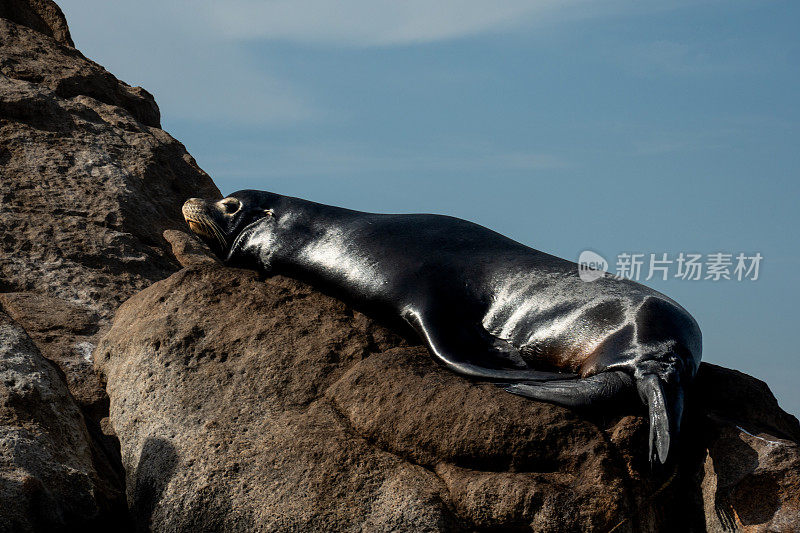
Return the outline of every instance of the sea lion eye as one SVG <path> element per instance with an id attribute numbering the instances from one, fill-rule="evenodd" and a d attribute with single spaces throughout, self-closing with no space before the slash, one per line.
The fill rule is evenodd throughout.
<path id="1" fill-rule="evenodd" d="M 230 214 L 234 213 L 239 210 L 241 206 L 241 202 L 234 198 L 229 197 L 219 201 L 222 206 L 225 213 Z"/>

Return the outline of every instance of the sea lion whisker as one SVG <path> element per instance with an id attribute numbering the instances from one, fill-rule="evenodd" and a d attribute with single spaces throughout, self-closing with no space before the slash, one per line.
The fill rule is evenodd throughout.
<path id="1" fill-rule="evenodd" d="M 210 229 L 222 248 L 225 249 L 227 244 L 227 242 L 223 234 L 221 229 L 212 219 L 208 217 L 204 217 L 203 221 L 206 227 Z"/>
<path id="2" fill-rule="evenodd" d="M 206 237 L 212 237 L 208 234 L 207 230 L 201 221 L 197 218 L 190 216 L 185 217 L 187 223 L 192 231 L 197 234 Z"/>
<path id="3" fill-rule="evenodd" d="M 220 244 L 223 249 L 226 247 L 226 241 L 220 227 L 209 217 L 203 213 L 193 211 L 184 217 L 192 230 L 200 235 L 216 240 Z"/>

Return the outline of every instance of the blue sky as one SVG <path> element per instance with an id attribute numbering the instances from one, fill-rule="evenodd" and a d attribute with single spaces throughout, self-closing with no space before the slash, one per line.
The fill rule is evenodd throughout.
<path id="1" fill-rule="evenodd" d="M 614 262 L 618 253 L 761 253 L 763 257 L 758 281 L 654 281 L 646 283 L 676 299 L 696 317 L 704 333 L 704 360 L 738 369 L 767 381 L 786 410 L 800 415 L 799 278 L 800 96 L 800 3 L 785 1 L 609 1 L 601 4 L 585 0 L 508 2 L 449 1 L 211 1 L 114 3 L 97 0 L 60 0 L 78 49 L 127 82 L 150 90 L 160 104 L 163 127 L 183 143 L 225 194 L 243 188 L 257 188 L 367 211 L 445 213 L 476 221 L 541 250 L 574 260 L 588 248 Z"/>

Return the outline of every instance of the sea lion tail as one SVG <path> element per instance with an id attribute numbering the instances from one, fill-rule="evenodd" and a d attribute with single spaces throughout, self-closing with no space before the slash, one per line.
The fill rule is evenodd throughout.
<path id="1" fill-rule="evenodd" d="M 507 392 L 528 397 L 533 399 L 550 402 L 569 407 L 588 407 L 619 398 L 622 393 L 632 390 L 633 386 L 633 379 L 627 374 L 620 371 L 610 371 L 584 378 L 538 382 L 522 382 L 502 385 Z"/>

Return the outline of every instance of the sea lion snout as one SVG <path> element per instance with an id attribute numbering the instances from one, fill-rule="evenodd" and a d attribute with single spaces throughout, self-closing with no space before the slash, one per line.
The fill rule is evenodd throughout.
<path id="1" fill-rule="evenodd" d="M 191 231 L 197 235 L 213 248 L 218 247 L 222 250 L 226 249 L 227 243 L 223 230 L 215 219 L 214 214 L 220 209 L 213 209 L 215 204 L 199 198 L 191 198 L 186 201 L 182 207 L 182 213 Z M 237 209 L 241 207 L 237 199 Z"/>
<path id="2" fill-rule="evenodd" d="M 207 201 L 199 198 L 190 198 L 182 205 L 182 215 L 192 231 L 197 234 L 203 236 L 207 236 L 204 226 L 203 220 L 209 216 L 205 213 Z"/>
<path id="3" fill-rule="evenodd" d="M 197 216 L 203 213 L 206 207 L 207 202 L 205 200 L 198 198 L 190 198 L 186 200 L 182 207 L 182 212 L 184 219 L 188 222 L 193 219 Z"/>

